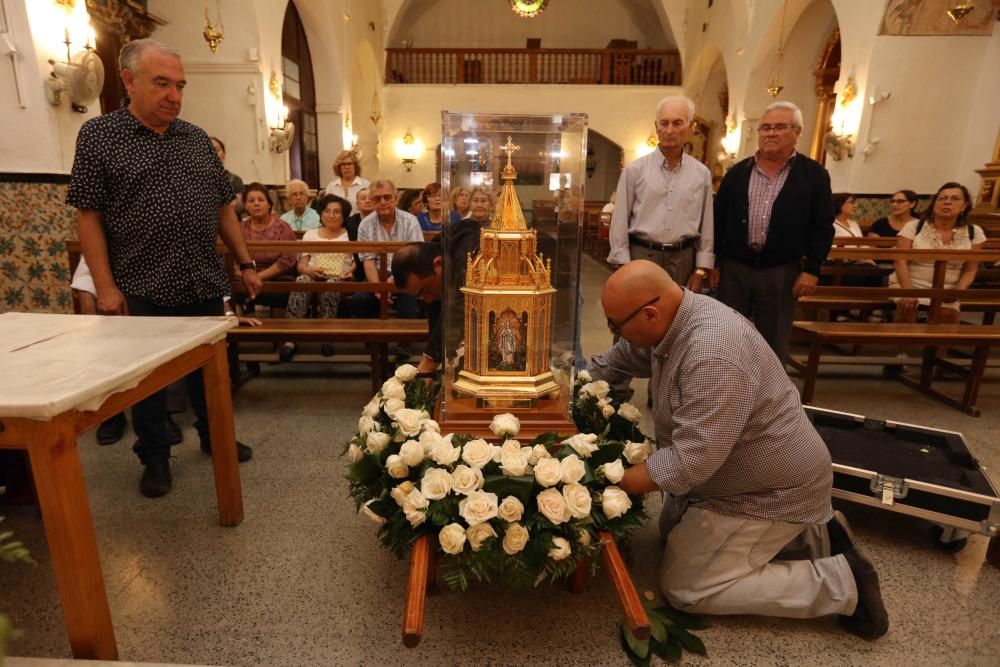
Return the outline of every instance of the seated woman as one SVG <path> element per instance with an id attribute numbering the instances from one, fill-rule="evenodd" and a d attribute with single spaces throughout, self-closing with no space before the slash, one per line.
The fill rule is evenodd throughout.
<path id="1" fill-rule="evenodd" d="M 867 236 L 874 237 L 896 237 L 901 229 L 908 223 L 917 220 L 915 208 L 919 201 L 916 193 L 911 190 L 902 190 L 893 193 L 889 201 L 890 207 L 890 214 L 886 217 L 877 219 L 868 230 Z"/>
<path id="2" fill-rule="evenodd" d="M 948 182 L 938 189 L 922 219 L 909 222 L 899 232 L 896 247 L 902 249 L 932 249 L 936 250 L 981 249 L 986 239 L 982 229 L 967 222 L 966 218 L 972 207 L 971 197 L 965 186 L 955 182 Z M 931 288 L 935 264 L 930 261 L 905 260 L 895 262 L 895 271 L 890 277 L 889 286 L 904 288 Z M 944 287 L 952 289 L 967 289 L 975 279 L 977 271 L 977 261 L 970 260 L 965 262 L 953 261 L 947 263 Z M 897 304 L 895 322 L 911 323 L 917 321 L 918 307 L 929 306 L 928 298 L 894 297 L 893 301 Z M 956 300 L 943 302 L 939 322 L 946 323 L 959 323 L 960 303 Z"/>
<path id="3" fill-rule="evenodd" d="M 295 282 L 336 282 L 352 280 L 355 268 L 353 255 L 349 253 L 300 253 L 297 266 L 299 275 Z M 343 224 L 350 215 L 351 204 L 337 195 L 325 195 L 321 203 L 320 216 L 322 227 L 305 232 L 302 240 L 309 242 L 347 242 L 350 238 Z M 316 298 L 316 314 L 319 319 L 336 319 L 341 292 L 292 292 L 289 298 L 286 318 L 305 318 L 312 297 Z M 296 351 L 295 343 L 285 342 L 279 354 L 283 360 L 290 360 Z M 321 349 L 324 356 L 332 356 L 334 347 L 326 342 Z"/>
<path id="4" fill-rule="evenodd" d="M 290 226 L 275 215 L 272 210 L 272 202 L 265 186 L 257 181 L 246 186 L 245 191 L 245 204 L 248 217 L 243 219 L 240 224 L 244 237 L 247 241 L 294 241 L 298 239 Z M 293 253 L 260 253 L 251 255 L 257 266 L 257 273 L 264 282 L 291 273 L 297 261 Z M 288 293 L 269 293 L 265 292 L 257 295 L 253 303 L 273 308 L 285 309 L 288 301 Z M 234 302 L 241 305 L 249 305 L 244 294 L 234 295 Z M 239 278 L 238 270 L 235 275 Z"/>
<path id="5" fill-rule="evenodd" d="M 419 217 L 424 211 L 424 203 L 422 199 L 422 190 L 414 189 L 406 189 L 399 195 L 397 207 L 400 209 L 409 213 L 415 217 Z"/>
<path id="6" fill-rule="evenodd" d="M 421 196 L 424 206 L 424 211 L 418 215 L 418 221 L 423 232 L 440 232 L 447 215 L 446 211 L 444 210 L 440 184 L 436 182 L 432 182 L 425 187 Z"/>
<path id="7" fill-rule="evenodd" d="M 469 220 L 473 220 L 480 223 L 489 222 L 491 209 L 491 198 L 488 192 L 484 189 L 480 187 L 476 187 L 471 192 L 469 199 L 469 206 L 467 216 L 462 219 Z"/>
<path id="8" fill-rule="evenodd" d="M 469 207 L 470 192 L 465 186 L 457 186 L 451 190 L 449 197 L 450 211 L 450 222 L 456 222 L 469 216 Z"/>

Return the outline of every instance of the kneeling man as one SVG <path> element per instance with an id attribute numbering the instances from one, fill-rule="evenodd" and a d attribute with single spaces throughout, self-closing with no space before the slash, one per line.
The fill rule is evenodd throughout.
<path id="1" fill-rule="evenodd" d="M 609 278 L 601 295 L 609 329 L 621 338 L 608 353 L 594 357 L 589 370 L 595 379 L 614 383 L 633 378 L 650 378 L 658 450 L 642 465 L 631 467 L 619 486 L 633 494 L 660 490 L 666 492 L 661 528 L 667 538 L 661 573 L 661 588 L 668 601 L 679 609 L 708 614 L 749 614 L 801 618 L 838 614 L 848 630 L 871 640 L 886 634 L 889 625 L 874 566 L 853 543 L 845 521 L 831 507 L 832 466 L 829 452 L 802 409 L 797 392 L 774 353 L 749 321 L 717 300 L 680 288 L 658 265 L 640 259 L 627 264 Z M 814 560 L 783 560 L 780 553 L 793 544 L 818 545 Z"/>

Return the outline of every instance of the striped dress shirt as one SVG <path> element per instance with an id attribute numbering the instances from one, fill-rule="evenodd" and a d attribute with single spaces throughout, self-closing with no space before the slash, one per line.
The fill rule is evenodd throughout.
<path id="1" fill-rule="evenodd" d="M 781 191 L 788 177 L 791 165 L 796 153 L 792 154 L 773 178 L 769 177 L 756 163 L 759 156 L 759 150 L 754 157 L 754 162 L 750 178 L 748 191 L 749 213 L 749 236 L 748 243 L 752 249 L 759 251 L 764 245 L 766 241 L 773 203 Z"/>

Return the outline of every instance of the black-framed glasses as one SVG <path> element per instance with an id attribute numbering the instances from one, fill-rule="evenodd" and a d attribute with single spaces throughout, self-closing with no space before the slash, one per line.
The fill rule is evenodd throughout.
<path id="1" fill-rule="evenodd" d="M 621 335 L 621 328 L 640 313 L 643 309 L 656 303 L 661 297 L 657 296 L 647 302 L 618 322 L 613 321 L 611 318 L 606 318 L 608 327 L 611 332 L 617 335 Z"/>
<path id="2" fill-rule="evenodd" d="M 780 133 L 784 132 L 792 128 L 794 126 L 789 124 L 780 123 L 778 124 L 763 124 L 758 127 L 758 133 L 765 134 L 771 132 Z"/>
<path id="3" fill-rule="evenodd" d="M 370 199 L 374 202 L 385 201 L 390 201 L 396 196 L 392 194 L 381 194 L 379 195 L 370 195 Z"/>

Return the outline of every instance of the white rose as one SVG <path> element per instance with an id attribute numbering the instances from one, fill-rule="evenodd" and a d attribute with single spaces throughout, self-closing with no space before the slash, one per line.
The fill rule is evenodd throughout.
<path id="1" fill-rule="evenodd" d="M 410 364 L 404 364 L 395 369 L 394 378 L 404 383 L 412 380 L 417 376 L 418 370 L 416 367 Z"/>
<path id="2" fill-rule="evenodd" d="M 522 453 L 522 449 L 519 442 L 515 440 L 508 440 L 500 447 L 500 457 L 501 469 L 504 475 L 515 476 L 519 476 L 525 474 L 527 466 L 527 460 L 530 456 L 530 448 L 523 448 L 527 451 L 527 455 Z"/>
<path id="3" fill-rule="evenodd" d="M 458 523 L 450 523 L 439 531 L 439 541 L 443 550 L 449 554 L 458 554 L 462 552 L 466 541 L 466 533 L 464 528 Z"/>
<path id="4" fill-rule="evenodd" d="M 362 449 L 355 444 L 351 444 L 347 451 L 347 455 L 349 459 L 352 463 L 360 461 L 364 457 L 364 453 Z"/>
<path id="5" fill-rule="evenodd" d="M 475 439 L 466 442 L 462 449 L 461 459 L 470 466 L 480 469 L 492 461 L 495 449 L 500 449 L 482 439 Z"/>
<path id="6" fill-rule="evenodd" d="M 585 383 L 590 383 L 593 379 L 590 373 L 586 370 L 582 370 L 577 373 L 578 379 Z"/>
<path id="7" fill-rule="evenodd" d="M 516 437 L 520 429 L 520 419 L 509 413 L 504 413 L 494 417 L 490 425 L 490 430 L 499 437 L 505 434 L 511 437 Z"/>
<path id="8" fill-rule="evenodd" d="M 480 469 L 475 468 L 471 468 L 465 465 L 458 465 L 452 473 L 452 488 L 455 493 L 467 495 L 482 488 L 484 484 L 484 478 Z"/>
<path id="9" fill-rule="evenodd" d="M 498 517 L 510 523 L 520 521 L 523 515 L 524 507 L 521 501 L 514 496 L 508 496 L 503 499 L 498 508 Z"/>
<path id="10" fill-rule="evenodd" d="M 386 518 L 379 515 L 372 510 L 370 506 L 373 503 L 378 499 L 372 499 L 365 503 L 362 508 L 362 511 L 366 517 L 379 524 L 383 524 L 386 523 Z"/>
<path id="11" fill-rule="evenodd" d="M 418 441 L 422 446 L 424 455 L 425 458 L 429 458 L 433 450 L 442 440 L 440 434 L 433 431 L 424 431 L 420 433 Z"/>
<path id="12" fill-rule="evenodd" d="M 403 507 L 408 496 L 415 488 L 412 482 L 407 480 L 393 488 L 390 495 L 397 504 L 401 507 Z"/>
<path id="13" fill-rule="evenodd" d="M 397 412 L 400 410 L 405 408 L 405 401 L 398 399 L 392 398 L 387 400 L 386 400 L 382 407 L 385 412 L 389 417 L 394 419 Z"/>
<path id="14" fill-rule="evenodd" d="M 397 479 L 403 479 L 407 477 L 409 473 L 409 468 L 399 455 L 395 454 L 389 456 L 386 461 L 386 469 L 390 477 Z"/>
<path id="15" fill-rule="evenodd" d="M 559 459 L 551 458 L 548 458 L 538 461 L 534 468 L 534 476 L 536 481 L 544 487 L 550 487 L 554 486 L 560 482 L 562 478 L 562 470 Z"/>
<path id="16" fill-rule="evenodd" d="M 644 462 L 652 452 L 652 446 L 647 439 L 642 442 L 638 442 L 626 441 L 623 453 L 627 461 L 632 465 L 636 465 Z"/>
<path id="17" fill-rule="evenodd" d="M 585 529 L 581 529 L 578 533 L 577 541 L 582 545 L 586 546 L 591 544 L 592 538 L 590 531 Z"/>
<path id="18" fill-rule="evenodd" d="M 598 400 L 596 404 L 597 406 L 602 408 L 608 405 L 609 405 L 609 401 L 605 398 L 603 398 Z"/>
<path id="19" fill-rule="evenodd" d="M 408 437 L 418 435 L 422 425 L 426 418 L 424 412 L 411 409 L 401 409 L 396 412 L 394 419 L 403 435 Z"/>
<path id="20" fill-rule="evenodd" d="M 580 392 L 581 397 L 591 396 L 597 399 L 604 399 L 608 394 L 610 390 L 609 384 L 605 381 L 601 380 L 587 383 L 580 388 Z"/>
<path id="21" fill-rule="evenodd" d="M 595 434 L 582 434 L 577 434 L 566 440 L 564 440 L 562 444 L 570 446 L 581 458 L 589 458 L 593 452 L 597 451 L 598 447 L 596 443 L 598 436 Z"/>
<path id="22" fill-rule="evenodd" d="M 478 551 L 486 540 L 493 537 L 497 537 L 497 533 L 489 523 L 481 523 L 467 528 L 466 535 L 467 539 L 471 546 L 473 551 Z"/>
<path id="23" fill-rule="evenodd" d="M 429 468 L 422 477 L 420 490 L 424 497 L 430 500 L 438 500 L 443 498 L 449 494 L 451 490 L 451 474 L 447 470 L 440 468 Z"/>
<path id="24" fill-rule="evenodd" d="M 422 428 L 424 432 L 428 432 L 428 431 L 440 434 L 440 425 L 436 421 L 431 419 L 427 419 L 424 423 Z"/>
<path id="25" fill-rule="evenodd" d="M 602 415 L 605 419 L 609 419 L 615 414 L 615 410 L 613 406 L 609 404 L 600 407 Z"/>
<path id="26" fill-rule="evenodd" d="M 619 517 L 629 510 L 632 504 L 630 499 L 624 491 L 615 486 L 609 486 L 602 492 L 602 508 L 604 513 L 607 518 L 612 519 Z"/>
<path id="27" fill-rule="evenodd" d="M 433 447 L 430 457 L 438 464 L 444 466 L 452 466 L 459 458 L 461 451 L 460 449 L 451 445 L 449 441 L 442 440 Z"/>
<path id="28" fill-rule="evenodd" d="M 390 442 L 390 435 L 379 431 L 368 432 L 366 438 L 365 447 L 371 454 L 376 455 L 380 454 Z"/>
<path id="29" fill-rule="evenodd" d="M 373 418 L 377 416 L 380 409 L 380 405 L 377 397 L 371 400 L 365 406 L 362 411 L 363 416 L 365 416 Z"/>
<path id="30" fill-rule="evenodd" d="M 547 458 L 551 458 L 551 454 L 545 446 L 546 445 L 538 444 L 532 448 L 528 461 L 529 464 L 533 466 L 537 464 L 541 460 Z"/>
<path id="31" fill-rule="evenodd" d="M 529 534 L 527 529 L 519 523 L 513 523 L 508 526 L 503 539 L 503 550 L 509 555 L 514 555 L 523 550 L 527 543 L 529 538 Z"/>
<path id="32" fill-rule="evenodd" d="M 393 398 L 401 400 L 405 400 L 405 387 L 399 380 L 393 377 L 384 382 L 381 388 L 381 394 L 384 399 L 389 399 Z"/>
<path id="33" fill-rule="evenodd" d="M 569 541 L 561 537 L 553 537 L 553 547 L 549 550 L 547 555 L 554 560 L 558 561 L 567 558 L 571 553 L 571 547 Z"/>
<path id="34" fill-rule="evenodd" d="M 586 475 L 585 463 L 574 454 L 571 454 L 561 460 L 560 464 L 561 470 L 561 481 L 565 484 L 569 484 L 578 482 Z"/>
<path id="35" fill-rule="evenodd" d="M 406 518 L 415 529 L 426 521 L 426 515 L 425 511 L 429 505 L 427 498 L 422 494 L 420 490 L 413 489 L 406 497 L 402 506 L 403 511 Z"/>
<path id="36" fill-rule="evenodd" d="M 588 488 L 578 483 L 573 483 L 564 485 L 562 492 L 563 498 L 570 514 L 573 518 L 582 519 L 590 516 L 592 505 L 591 495 Z"/>
<path id="37" fill-rule="evenodd" d="M 623 478 L 624 472 L 624 467 L 620 459 L 616 459 L 615 461 L 604 464 L 601 468 L 606 479 L 613 484 L 617 484 Z"/>
<path id="38" fill-rule="evenodd" d="M 490 493 L 482 491 L 474 491 L 459 502 L 459 515 L 471 526 L 482 523 L 496 517 L 498 512 L 497 497 L 495 493 Z"/>
<path id="39" fill-rule="evenodd" d="M 402 460 L 407 466 L 414 467 L 418 466 L 424 459 L 424 454 L 423 449 L 419 442 L 412 440 L 408 440 L 401 446 L 399 454 Z"/>
<path id="40" fill-rule="evenodd" d="M 558 525 L 569 520 L 572 516 L 564 498 L 560 491 L 553 488 L 544 490 L 536 496 L 536 501 L 539 511 L 554 524 Z"/>
<path id="41" fill-rule="evenodd" d="M 640 422 L 641 414 L 638 408 L 629 402 L 625 402 L 618 408 L 618 414 L 629 421 L 636 423 Z"/>
<path id="42" fill-rule="evenodd" d="M 377 429 L 378 427 L 376 423 L 372 417 L 363 416 L 358 419 L 358 431 L 363 434 Z"/>

